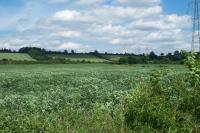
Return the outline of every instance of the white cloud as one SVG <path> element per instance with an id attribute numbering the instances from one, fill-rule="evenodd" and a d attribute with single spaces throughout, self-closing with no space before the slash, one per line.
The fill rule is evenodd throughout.
<path id="1" fill-rule="evenodd" d="M 115 26 L 111 24 L 105 25 L 100 25 L 94 24 L 90 30 L 92 32 L 94 32 L 102 34 L 106 34 L 112 36 L 110 35 L 115 36 L 128 36 L 130 35 L 132 31 L 129 31 L 127 28 L 120 25 L 115 25 Z"/>
<path id="2" fill-rule="evenodd" d="M 80 52 L 84 52 L 92 49 L 90 46 L 77 43 L 71 42 L 67 42 L 62 44 L 57 48 L 60 50 L 66 50 L 64 49 L 72 50 L 76 50 Z"/>
<path id="3" fill-rule="evenodd" d="M 69 2 L 69 0 L 49 0 L 50 3 L 64 3 Z"/>
<path id="4" fill-rule="evenodd" d="M 95 11 L 94 9 L 94 15 L 105 17 L 107 19 L 111 19 L 115 17 L 115 18 L 120 19 L 125 19 L 123 18 L 130 19 L 136 19 L 148 17 L 154 17 L 160 15 L 162 11 L 162 8 L 159 6 L 155 6 L 146 8 L 142 7 L 130 7 L 114 6 L 104 6 L 106 7 L 96 9 Z M 109 18 L 110 17 L 112 18 Z"/>
<path id="5" fill-rule="evenodd" d="M 79 37 L 81 36 L 81 33 L 78 31 L 63 31 L 53 34 L 53 36 L 64 37 L 66 38 Z"/>
<path id="6" fill-rule="evenodd" d="M 146 6 L 159 5 L 161 2 L 161 0 L 114 0 L 113 3 L 121 5 L 137 6 L 141 6 L 145 7 Z"/>
<path id="7" fill-rule="evenodd" d="M 50 3 L 55 4 L 61 4 L 68 3 L 68 2 L 80 5 L 96 5 L 105 3 L 107 0 L 49 0 Z"/>
<path id="8" fill-rule="evenodd" d="M 128 3 L 141 4 L 147 4 L 152 3 L 157 4 L 161 2 L 161 0 L 138 0 L 140 1 L 136 0 L 116 0 L 117 2 L 122 3 Z"/>
<path id="9" fill-rule="evenodd" d="M 105 2 L 105 0 L 79 0 L 78 2 L 79 4 L 88 5 L 101 4 Z"/>
<path id="10" fill-rule="evenodd" d="M 75 20 L 80 20 L 81 16 L 81 15 L 78 11 L 70 10 L 66 10 L 64 11 L 60 11 L 55 13 L 53 17 L 53 20 L 70 21 Z"/>
<path id="11" fill-rule="evenodd" d="M 113 39 L 111 42 L 112 44 L 125 45 L 134 45 L 134 43 L 137 43 L 133 41 L 135 40 L 128 38 L 130 39 L 126 39 L 116 38 L 117 39 Z"/>
<path id="12" fill-rule="evenodd" d="M 81 13 L 81 12 L 74 10 L 62 10 L 64 11 L 59 11 L 54 14 L 52 18 L 53 21 L 87 21 L 91 20 L 91 17 L 89 15 Z"/>
<path id="13" fill-rule="evenodd" d="M 31 46 L 35 45 L 49 49 L 56 49 L 60 50 L 67 49 L 74 49 L 78 51 L 90 51 L 92 48 L 110 52 L 121 52 L 126 50 L 130 52 L 138 52 L 139 51 L 144 52 L 146 48 L 157 51 L 169 51 L 184 48 L 188 48 L 188 44 L 190 43 L 190 36 L 191 32 L 186 29 L 191 28 L 191 17 L 186 15 L 168 14 L 163 14 L 163 9 L 161 4 L 161 0 L 113 0 L 110 3 L 109 0 L 47 0 L 52 3 L 61 3 L 56 5 L 56 9 L 47 15 L 38 20 L 33 26 L 23 26 L 19 27 L 18 32 L 11 37 L 8 37 L 8 40 L 5 45 L 11 48 L 20 47 L 20 44 L 15 41 L 15 43 L 10 40 L 20 39 L 25 40 L 21 44 Z M 60 11 L 57 6 L 61 6 Z M 28 25 L 29 21 L 24 24 Z M 67 8 L 63 8 L 65 4 Z M 55 6 L 52 4 L 48 4 L 50 5 Z"/>
<path id="14" fill-rule="evenodd" d="M 189 16 L 185 16 L 169 15 L 164 15 L 166 16 L 160 15 L 160 17 L 158 17 L 154 20 L 148 19 L 150 20 L 143 18 L 145 19 L 140 19 L 136 20 L 131 23 L 130 23 L 129 27 L 136 29 L 145 30 L 167 30 L 180 29 L 189 27 L 191 24 L 189 20 L 190 20 L 190 17 Z"/>

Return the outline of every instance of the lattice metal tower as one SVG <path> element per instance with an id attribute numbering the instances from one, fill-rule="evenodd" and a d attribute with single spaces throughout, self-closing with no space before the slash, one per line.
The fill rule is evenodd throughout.
<path id="1" fill-rule="evenodd" d="M 196 51 L 197 46 L 198 44 L 199 49 L 198 47 L 198 52 L 200 52 L 200 23 L 199 8 L 199 2 L 200 0 L 194 0 L 194 5 L 193 20 L 193 27 L 192 40 L 192 44 L 191 48 L 192 46 L 192 51 Z"/>

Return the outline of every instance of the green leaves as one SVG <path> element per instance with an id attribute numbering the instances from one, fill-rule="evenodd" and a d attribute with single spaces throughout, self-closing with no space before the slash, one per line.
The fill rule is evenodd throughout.
<path id="1" fill-rule="evenodd" d="M 190 82 L 192 86 L 200 92 L 200 61 L 196 58 L 198 57 L 197 53 L 193 51 L 191 52 L 182 51 L 182 53 L 185 57 L 186 58 L 185 61 L 185 65 L 190 71 L 189 73 L 191 76 Z"/>
<path id="2" fill-rule="evenodd" d="M 127 96 L 128 92 L 132 87 L 136 81 L 137 77 L 135 74 L 131 74 L 119 72 L 73 72 L 62 73 L 52 72 L 14 72 L 12 73 L 0 74 L 1 83 L 0 84 L 0 100 L 0 130 L 8 131 L 25 132 L 31 131 L 36 132 L 88 132 L 118 132 L 121 127 L 123 119 L 122 108 L 123 99 Z"/>
<path id="3" fill-rule="evenodd" d="M 162 132 L 171 133 L 171 132 L 176 133 L 183 132 L 188 133 L 192 132 L 196 133 L 200 132 L 200 125 L 199 121 L 200 117 L 200 111 L 199 107 L 200 103 L 199 93 L 196 90 L 197 84 L 199 80 L 198 67 L 196 67 L 197 62 L 194 58 L 196 54 L 191 54 L 187 59 L 187 65 L 191 70 L 191 76 L 187 76 L 188 74 L 171 74 L 163 68 L 153 71 L 150 75 L 150 79 L 140 85 L 137 90 L 134 90 L 132 94 L 125 100 L 124 109 L 125 122 L 130 129 L 134 132 L 142 132 L 146 131 L 156 133 Z M 192 86 L 186 82 L 192 76 L 194 76 L 191 81 L 196 85 Z"/>

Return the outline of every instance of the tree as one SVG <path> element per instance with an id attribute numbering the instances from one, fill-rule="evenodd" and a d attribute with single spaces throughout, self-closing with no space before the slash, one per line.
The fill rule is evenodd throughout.
<path id="1" fill-rule="evenodd" d="M 33 49 L 35 48 L 31 49 L 28 51 L 28 53 L 33 59 L 40 60 L 46 60 L 50 59 L 47 55 L 46 57 L 46 52 L 45 54 L 44 50 L 40 49 Z"/>
<path id="2" fill-rule="evenodd" d="M 164 56 L 164 53 L 161 53 L 160 56 Z"/>
<path id="3" fill-rule="evenodd" d="M 128 59 L 128 63 L 131 64 L 137 64 L 138 62 L 137 58 L 135 57 L 129 56 Z"/>
<path id="4" fill-rule="evenodd" d="M 152 51 L 153 52 L 150 52 L 149 56 L 150 60 L 153 60 L 157 59 L 157 55 Z"/>
<path id="5" fill-rule="evenodd" d="M 19 49 L 19 53 L 29 53 L 30 50 L 34 50 L 46 52 L 46 50 L 44 49 L 39 48 L 35 47 L 24 47 Z"/>
<path id="6" fill-rule="evenodd" d="M 94 54 L 98 54 L 100 53 L 96 50 L 95 49 Z"/>
<path id="7" fill-rule="evenodd" d="M 177 56 L 181 55 L 179 51 L 174 51 L 174 55 L 178 55 Z"/>
<path id="8" fill-rule="evenodd" d="M 147 58 L 143 57 L 130 56 L 128 57 L 120 58 L 118 62 L 120 63 L 118 64 L 133 64 L 146 63 L 146 59 Z"/>
<path id="9" fill-rule="evenodd" d="M 128 59 L 126 58 L 120 58 L 119 60 L 119 64 L 127 64 L 128 63 Z"/>
<path id="10" fill-rule="evenodd" d="M 71 54 L 75 54 L 75 51 L 73 50 L 71 50 Z"/>
<path id="11" fill-rule="evenodd" d="M 173 57 L 172 53 L 169 53 L 165 56 L 171 60 Z"/>
<path id="12" fill-rule="evenodd" d="M 173 60 L 176 61 L 178 61 L 182 59 L 182 56 L 180 52 L 179 51 L 175 51 L 173 56 Z"/>
<path id="13" fill-rule="evenodd" d="M 68 50 L 64 50 L 64 54 L 67 55 L 68 54 Z"/>

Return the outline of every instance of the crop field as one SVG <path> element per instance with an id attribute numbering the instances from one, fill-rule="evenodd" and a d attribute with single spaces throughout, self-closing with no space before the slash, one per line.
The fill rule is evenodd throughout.
<path id="1" fill-rule="evenodd" d="M 127 57 L 129 56 L 123 55 L 104 55 L 104 57 L 105 57 L 112 61 L 117 61 L 121 58 Z"/>
<path id="2" fill-rule="evenodd" d="M 7 60 L 22 61 L 26 60 L 27 61 L 33 61 L 35 60 L 31 58 L 28 54 L 14 53 L 0 53 L 0 60 L 7 59 Z"/>
<path id="3" fill-rule="evenodd" d="M 65 58 L 66 60 L 69 59 L 72 61 L 82 61 L 83 60 L 92 62 L 96 63 L 109 62 L 107 60 L 99 58 L 95 56 L 91 55 L 49 55 L 50 57 L 57 58 Z"/>
<path id="4" fill-rule="evenodd" d="M 77 55 L 79 54 L 75 55 L 67 55 L 59 54 L 61 55 L 57 54 L 53 54 L 55 55 L 49 55 L 50 57 L 57 58 L 62 58 L 69 59 L 73 61 L 81 61 L 83 60 L 92 62 L 97 63 L 107 62 L 112 61 L 118 61 L 120 58 L 129 57 L 127 54 L 127 56 L 125 55 L 102 55 L 103 58 L 100 58 L 93 55 Z M 139 58 L 141 57 L 136 57 Z M 103 59 L 104 58 L 106 59 Z"/>
<path id="5" fill-rule="evenodd" d="M 123 104 L 124 98 L 134 90 L 141 81 L 148 79 L 149 74 L 152 70 L 160 68 L 160 65 L 117 65 L 95 64 L 73 64 L 69 65 L 0 65 L 0 112 L 0 132 L 70 132 L 68 133 L 76 132 L 82 132 L 101 133 L 121 132 L 125 130 L 123 112 Z M 186 72 L 186 67 L 179 65 L 166 65 L 165 68 L 172 74 L 176 73 L 177 74 Z"/>

